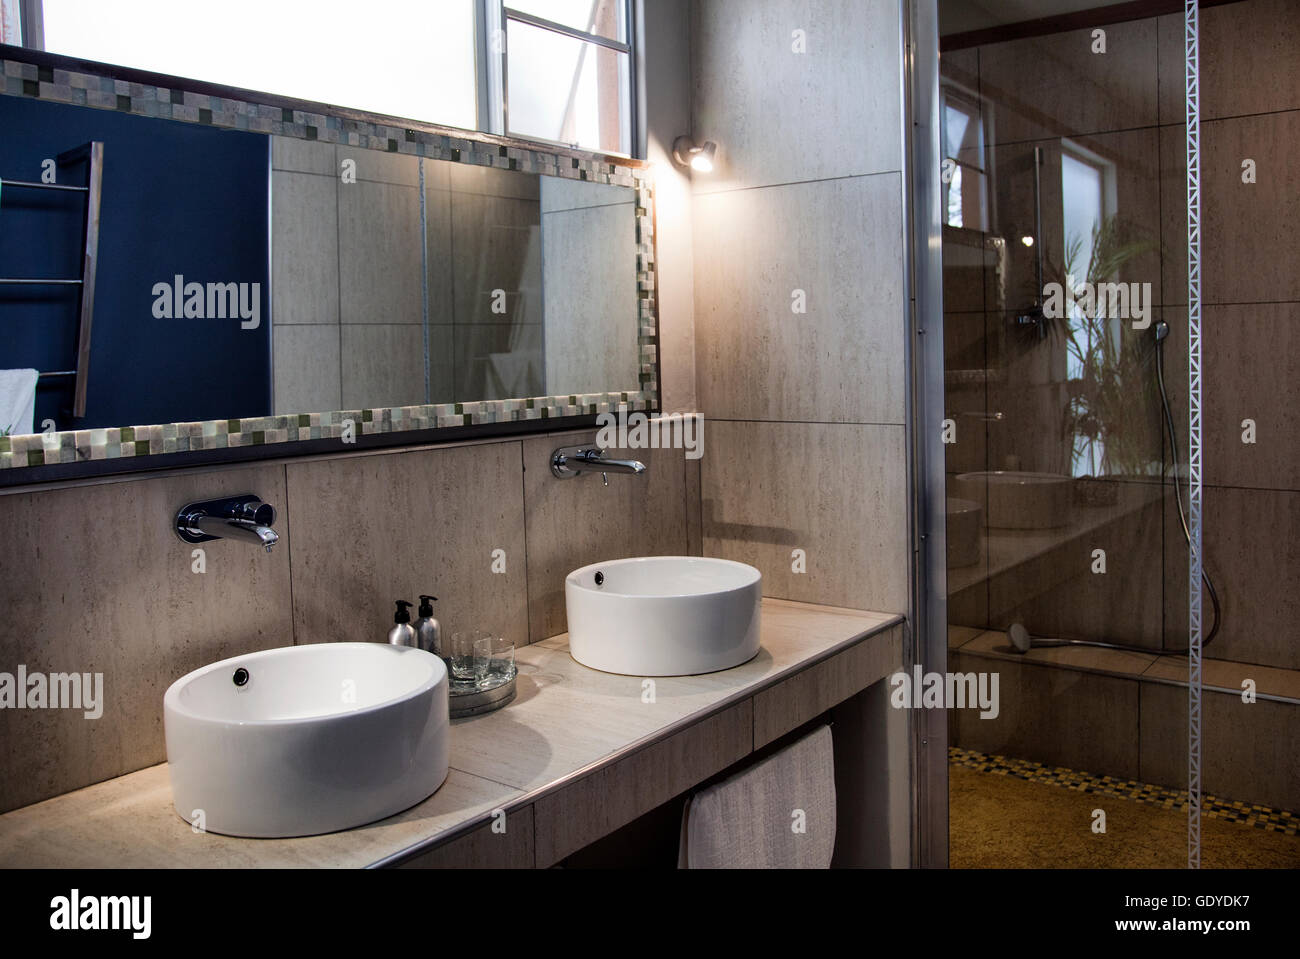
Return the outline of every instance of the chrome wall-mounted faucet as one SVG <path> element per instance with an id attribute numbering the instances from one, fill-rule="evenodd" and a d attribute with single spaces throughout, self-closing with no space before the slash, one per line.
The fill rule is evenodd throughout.
<path id="1" fill-rule="evenodd" d="M 239 496 L 189 504 L 179 510 L 175 519 L 175 529 L 179 538 L 188 543 L 194 544 L 221 538 L 231 538 L 263 546 L 269 554 L 280 537 L 271 527 L 277 517 L 275 509 L 250 493 Z"/>
<path id="2" fill-rule="evenodd" d="M 607 474 L 611 472 L 638 475 L 644 474 L 648 469 L 642 462 L 634 460 L 620 460 L 606 458 L 605 451 L 597 447 L 587 446 L 557 448 L 551 456 L 551 471 L 558 479 L 571 478 L 585 472 L 597 472 L 602 474 L 605 485 L 609 485 Z"/>

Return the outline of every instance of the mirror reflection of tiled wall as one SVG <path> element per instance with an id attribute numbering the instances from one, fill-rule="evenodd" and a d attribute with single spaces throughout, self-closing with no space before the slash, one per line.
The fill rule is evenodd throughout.
<path id="1" fill-rule="evenodd" d="M 544 385 L 541 230 L 539 176 L 434 160 L 424 160 L 426 264 L 421 265 L 420 172 L 417 157 L 274 137 L 273 143 L 272 216 L 275 411 L 279 413 L 469 401 L 543 395 Z M 356 160 L 356 183 L 342 183 L 338 173 L 343 158 Z M 425 394 L 424 298 L 427 284 L 429 396 Z M 496 290 L 502 290 L 504 304 L 493 304 Z M 628 244 L 634 243 L 634 229 L 629 225 Z M 635 344 L 626 359 L 634 365 Z"/>

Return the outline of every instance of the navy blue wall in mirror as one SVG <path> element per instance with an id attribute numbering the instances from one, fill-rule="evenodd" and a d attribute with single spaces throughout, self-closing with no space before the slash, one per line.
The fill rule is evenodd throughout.
<path id="1" fill-rule="evenodd" d="M 89 388 L 85 418 L 71 418 L 72 378 L 43 381 L 37 392 L 35 430 L 48 418 L 62 430 L 268 415 L 271 407 L 271 356 L 268 205 L 269 136 L 14 97 L 0 97 L 0 277 L 78 277 L 81 267 L 83 194 L 3 187 L 3 180 L 41 181 L 44 161 L 95 139 L 104 143 L 103 187 Z M 0 286 L 0 368 L 74 369 L 79 288 Z M 212 295 L 207 284 L 239 284 L 244 310 L 217 317 L 229 287 Z M 58 169 L 58 182 L 85 184 L 85 164 Z"/>

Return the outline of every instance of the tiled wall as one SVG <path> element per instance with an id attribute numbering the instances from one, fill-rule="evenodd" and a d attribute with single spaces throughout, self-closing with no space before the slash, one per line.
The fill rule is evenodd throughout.
<path id="1" fill-rule="evenodd" d="M 1293 225 L 1300 212 L 1300 169 L 1294 159 L 1300 144 L 1300 19 L 1289 0 L 1245 0 L 1201 12 L 1202 204 L 1202 323 L 1205 562 L 1224 602 L 1222 629 L 1207 656 L 1300 670 L 1300 452 L 1300 352 L 1300 242 Z M 1159 22 L 1162 75 L 1161 178 L 1166 242 L 1185 234 L 1183 127 L 1175 82 L 1165 82 L 1164 67 L 1180 55 L 1181 20 L 1164 16 Z M 1166 619 L 1173 634 L 1186 636 L 1186 555 L 1166 550 L 1166 580 L 1180 589 L 1167 591 Z M 1186 304 L 1184 260 L 1165 259 L 1165 282 L 1171 303 Z M 1173 403 L 1185 410 L 1185 377 L 1174 377 Z M 1185 331 L 1186 309 L 1170 308 L 1170 324 L 1175 332 Z M 1242 420 L 1256 420 L 1257 443 L 1242 443 Z M 1185 338 L 1178 336 L 1172 369 L 1185 369 Z M 1257 183 L 1242 183 L 1242 162 L 1256 161 Z M 1178 527 L 1172 509 L 1166 517 L 1167 544 Z"/>
<path id="2" fill-rule="evenodd" d="M 392 600 L 434 593 L 444 630 L 483 627 L 523 645 L 565 631 L 562 580 L 569 569 L 605 558 L 689 551 L 686 462 L 680 450 L 629 450 L 651 467 L 645 477 L 553 479 L 548 456 L 555 447 L 591 440 L 594 435 L 566 433 L 495 442 L 323 457 L 68 486 L 0 496 L 0 527 L 6 531 L 0 574 L 8 604 L 0 638 L 0 659 L 5 670 L 103 672 L 105 712 L 94 721 L 73 710 L 0 710 L 0 751 L 7 759 L 0 791 L 0 812 L 164 760 L 161 696 L 172 681 L 192 669 L 228 656 L 291 643 L 384 639 L 391 622 Z M 186 502 L 252 492 L 278 508 L 281 541 L 269 555 L 244 543 L 217 540 L 205 546 L 206 572 L 193 572 L 190 548 L 175 536 L 171 520 Z M 493 551 L 504 550 L 505 571 L 492 572 Z"/>
<path id="3" fill-rule="evenodd" d="M 424 268 L 421 259 L 419 158 L 276 136 L 272 148 L 274 359 L 276 413 L 424 404 L 425 400 Z M 424 161 L 427 258 L 429 403 L 542 394 L 542 258 L 538 175 L 428 159 Z M 620 318 L 622 371 L 619 377 L 591 377 L 590 382 L 637 384 L 636 302 L 633 276 L 636 225 L 630 199 L 618 268 L 627 276 L 628 295 Z M 630 198 L 629 189 L 546 177 L 560 191 L 613 191 Z M 355 162 L 356 183 L 341 187 L 338 172 L 343 159 Z M 488 373 L 489 356 L 509 352 L 512 362 L 495 367 L 500 383 Z M 493 289 L 506 291 L 505 313 L 490 310 Z"/>
<path id="4" fill-rule="evenodd" d="M 544 356 L 546 389 L 556 392 L 586 392 L 592 384 L 636 383 L 638 370 L 636 326 L 630 320 L 637 315 L 637 289 L 630 266 L 636 262 L 636 194 L 632 190 L 615 186 L 581 183 L 550 177 L 541 179 L 541 240 L 544 251 L 541 282 L 546 292 L 546 312 L 558 319 L 546 330 Z"/>
<path id="5" fill-rule="evenodd" d="M 720 145 L 713 174 L 693 176 L 697 398 L 706 422 L 702 476 L 703 552 L 748 562 L 762 570 L 766 594 L 784 598 L 889 611 L 908 609 L 908 565 L 905 418 L 905 292 L 898 0 L 781 0 L 760 4 L 737 0 L 700 0 L 694 6 L 694 133 Z M 795 572 L 796 550 L 803 550 L 807 572 Z"/>

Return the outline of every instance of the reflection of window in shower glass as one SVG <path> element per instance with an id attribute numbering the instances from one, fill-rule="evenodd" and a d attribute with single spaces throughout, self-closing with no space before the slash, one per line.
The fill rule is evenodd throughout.
<path id="1" fill-rule="evenodd" d="M 1062 209 L 1064 247 L 1062 253 L 1068 284 L 1077 292 L 1084 283 L 1105 279 L 1092 275 L 1091 265 L 1094 252 L 1094 239 L 1106 216 L 1107 168 L 1103 163 L 1063 150 L 1061 156 Z M 1104 355 L 1096 341 L 1101 331 L 1100 325 L 1089 321 L 1078 304 L 1070 300 L 1068 320 L 1076 348 L 1066 350 L 1068 380 L 1081 380 L 1085 375 L 1084 358 Z M 1105 445 L 1102 438 L 1077 435 L 1073 438 L 1072 475 L 1100 475 L 1105 454 Z"/>
<path id="2" fill-rule="evenodd" d="M 941 148 L 950 177 L 946 185 L 945 208 L 945 221 L 946 225 L 980 229 L 984 229 L 984 205 L 983 132 L 978 105 L 951 91 L 946 91 L 944 97 L 944 110 L 941 128 Z"/>
<path id="3" fill-rule="evenodd" d="M 1080 245 L 1073 263 L 1066 264 L 1072 271 L 1076 282 L 1084 282 L 1093 251 L 1093 232 L 1100 226 L 1104 212 L 1103 172 L 1100 166 L 1063 152 L 1062 160 L 1063 232 L 1067 254 L 1077 237 Z"/>

